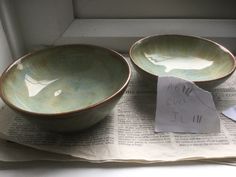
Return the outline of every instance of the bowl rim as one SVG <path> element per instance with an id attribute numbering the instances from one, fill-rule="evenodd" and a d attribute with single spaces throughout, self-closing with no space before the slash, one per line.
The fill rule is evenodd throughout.
<path id="1" fill-rule="evenodd" d="M 133 57 L 132 56 L 132 52 L 135 46 L 139 45 L 140 44 L 145 40 L 147 40 L 151 38 L 157 38 L 161 37 L 170 36 L 175 37 L 173 36 L 179 37 L 183 37 L 192 38 L 205 41 L 210 43 L 218 47 L 230 56 L 231 60 L 233 63 L 233 65 L 230 71 L 220 77 L 214 79 L 204 80 L 191 80 L 192 82 L 202 84 L 213 81 L 216 81 L 227 77 L 228 76 L 229 76 L 235 71 L 236 67 L 236 59 L 235 57 L 227 48 L 212 40 L 204 38 L 205 37 L 200 37 L 192 35 L 174 34 L 162 34 L 158 35 L 152 35 L 145 37 L 142 38 L 138 40 L 134 43 L 132 45 L 129 50 L 129 55 L 132 65 L 133 63 L 136 67 L 137 68 L 146 74 L 151 76 L 152 77 L 158 78 L 160 76 L 151 73 L 148 71 L 144 69 L 137 64 L 135 62 Z"/>
<path id="2" fill-rule="evenodd" d="M 112 49 L 95 45 L 89 44 L 65 44 L 67 45 L 63 45 L 53 46 L 43 49 L 31 52 L 30 52 L 26 54 L 14 61 L 5 69 L 0 77 L 0 96 L 2 99 L 9 107 L 18 112 L 33 116 L 37 116 L 41 118 L 53 117 L 57 118 L 61 117 L 62 118 L 67 115 L 71 115 L 76 113 L 83 112 L 88 110 L 99 106 L 105 104 L 110 100 L 118 96 L 122 93 L 123 90 L 127 87 L 131 77 L 131 69 L 129 64 L 125 57 L 123 56 L 119 53 Z M 75 109 L 75 110 L 56 113 L 44 113 L 29 111 L 21 108 L 13 104 L 5 97 L 2 86 L 4 81 L 5 80 L 8 73 L 15 65 L 22 61 L 27 60 L 29 56 L 36 55 L 40 54 L 41 52 L 48 51 L 58 48 L 65 48 L 67 47 L 86 47 L 100 49 L 109 52 L 115 59 L 119 60 L 126 66 L 128 73 L 124 82 L 121 87 L 115 91 L 116 92 L 112 94 L 103 99 L 102 99 L 96 103 L 92 104 L 81 109 Z"/>

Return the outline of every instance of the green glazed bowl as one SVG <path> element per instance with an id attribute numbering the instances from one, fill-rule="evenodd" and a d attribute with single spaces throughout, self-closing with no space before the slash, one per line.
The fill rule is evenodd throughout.
<path id="1" fill-rule="evenodd" d="M 173 76 L 185 79 L 194 82 L 198 85 L 203 87 L 206 86 L 215 86 L 223 82 L 226 78 L 232 74 L 235 69 L 235 58 L 227 49 L 220 45 L 212 41 L 205 39 L 197 37 L 180 35 L 161 35 L 157 36 L 152 36 L 144 38 L 134 43 L 130 50 L 130 57 L 133 65 L 140 75 L 144 77 L 150 84 L 156 84 L 157 76 Z"/>
<path id="2" fill-rule="evenodd" d="M 54 131 L 61 131 L 61 132 L 81 130 L 91 126 L 103 119 L 112 109 L 116 104 L 124 92 L 130 79 L 131 72 L 128 63 L 121 55 L 114 51 L 101 47 L 89 45 L 66 45 L 64 46 L 59 46 L 39 51 L 25 56 L 19 59 L 7 68 L 1 77 L 0 84 L 0 91 L 3 101 L 10 107 L 17 112 L 23 115 L 29 120 L 44 128 Z"/>

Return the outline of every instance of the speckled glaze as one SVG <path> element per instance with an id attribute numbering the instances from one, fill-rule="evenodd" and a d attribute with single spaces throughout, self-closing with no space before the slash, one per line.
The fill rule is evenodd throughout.
<path id="1" fill-rule="evenodd" d="M 130 57 L 133 64 L 137 71 L 143 76 L 148 79 L 150 83 L 156 83 L 157 76 L 174 76 L 189 80 L 194 82 L 200 86 L 206 85 L 210 85 L 214 86 L 224 81 L 235 69 L 235 60 L 233 55 L 226 49 L 222 46 L 216 43 L 209 40 L 197 37 L 180 35 L 160 35 L 158 36 L 152 36 L 144 38 L 138 41 L 131 47 L 130 52 Z"/>
<path id="2" fill-rule="evenodd" d="M 96 123 L 102 119 L 110 112 L 124 92 L 128 84 L 130 77 L 130 69 L 127 63 L 123 57 L 114 51 L 96 46 L 88 45 L 68 45 L 66 46 L 60 46 L 47 49 L 24 56 L 12 64 L 3 74 L 1 78 L 1 97 L 9 106 L 19 113 L 23 114 L 29 120 L 36 123 L 41 126 L 56 131 L 72 131 L 84 129 Z"/>

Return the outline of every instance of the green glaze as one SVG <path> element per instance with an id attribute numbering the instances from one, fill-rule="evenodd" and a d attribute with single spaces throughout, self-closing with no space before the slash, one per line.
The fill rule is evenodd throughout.
<path id="1" fill-rule="evenodd" d="M 130 56 L 133 63 L 135 65 L 139 72 L 152 75 L 153 76 L 173 76 L 178 77 L 195 82 L 205 82 L 220 79 L 230 74 L 234 71 L 235 67 L 235 61 L 233 56 L 228 50 L 221 46 L 211 41 L 200 38 L 188 36 L 176 35 L 161 35 L 159 36 L 153 36 L 145 38 L 135 43 L 130 50 Z"/>
<path id="2" fill-rule="evenodd" d="M 36 116 L 47 118 L 55 115 L 59 117 L 69 117 L 73 119 L 73 124 L 72 129 L 81 129 L 80 126 L 86 124 L 81 128 L 88 127 L 87 122 L 93 119 L 91 122 L 96 122 L 104 117 L 110 111 L 122 94 L 129 81 L 130 73 L 129 66 L 123 57 L 113 51 L 103 48 L 87 45 L 69 45 L 56 47 L 40 51 L 26 56 L 20 59 L 8 68 L 3 75 L 1 82 L 2 99 L 14 109 L 24 114 L 35 117 Z M 74 119 L 74 114 L 80 121 L 80 125 L 76 125 L 77 120 Z M 69 129 L 62 126 L 63 131 Z M 80 117 L 87 117 L 85 121 Z M 64 122 L 64 125 L 69 123 Z"/>

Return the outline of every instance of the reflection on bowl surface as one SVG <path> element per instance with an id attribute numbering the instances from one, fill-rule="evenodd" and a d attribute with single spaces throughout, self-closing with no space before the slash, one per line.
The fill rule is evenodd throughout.
<path id="1" fill-rule="evenodd" d="M 235 67 L 235 61 L 233 56 L 228 50 L 221 46 L 211 41 L 201 38 L 194 37 L 190 36 L 176 35 L 161 35 L 159 36 L 151 36 L 140 40 L 135 43 L 130 50 L 130 55 L 132 62 L 138 70 L 143 70 L 140 72 L 144 72 L 153 76 L 173 76 L 196 82 L 201 82 L 210 81 L 222 78 L 230 74 L 234 71 Z"/>
<path id="2" fill-rule="evenodd" d="M 79 112 L 84 110 L 88 111 L 101 104 L 109 104 L 110 99 L 116 99 L 113 97 L 120 97 L 127 85 L 130 77 L 130 70 L 128 64 L 122 56 L 115 52 L 101 47 L 86 45 L 70 45 L 66 46 L 60 46 L 44 50 L 31 54 L 27 55 L 13 63 L 4 73 L 1 79 L 1 92 L 3 100 L 14 109 L 22 113 L 44 116 L 51 116 L 55 115 L 59 116 L 63 115 L 68 116 L 67 114 Z"/>

